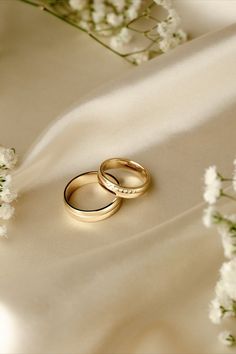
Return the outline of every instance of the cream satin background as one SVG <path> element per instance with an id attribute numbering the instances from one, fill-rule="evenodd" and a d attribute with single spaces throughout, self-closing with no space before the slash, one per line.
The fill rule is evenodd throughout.
<path id="1" fill-rule="evenodd" d="M 79 103 L 51 123 L 28 151 L 15 175 L 15 181 L 21 195 L 17 204 L 17 214 L 10 226 L 9 239 L 0 243 L 0 353 L 32 353 L 124 354 L 227 353 L 228 349 L 223 348 L 215 339 L 220 329 L 209 323 L 207 311 L 222 258 L 222 250 L 217 235 L 212 231 L 206 231 L 201 224 L 202 205 L 201 201 L 202 175 L 205 167 L 214 163 L 229 174 L 236 149 L 235 129 L 236 93 L 236 25 L 229 27 L 195 40 L 154 61 L 134 70 L 122 62 L 112 62 L 107 71 L 101 65 L 101 71 L 96 73 L 93 84 L 88 73 L 81 80 L 81 86 L 77 86 L 75 67 L 67 67 L 58 82 L 66 88 L 58 88 L 60 100 L 52 93 L 51 109 L 41 108 L 34 115 L 21 118 L 24 126 L 8 133 L 10 137 L 16 136 L 20 151 L 25 151 L 33 136 L 40 131 L 46 122 L 34 122 L 45 113 L 48 122 L 57 112 L 57 105 L 64 110 L 76 97 L 125 70 L 121 78 L 80 99 Z M 127 202 L 119 212 L 108 220 L 90 225 L 78 223 L 65 214 L 62 197 L 64 184 L 77 173 L 97 168 L 102 160 L 111 156 L 128 156 L 146 165 L 152 173 L 154 187 L 140 199 Z M 10 75 L 18 90 L 23 86 L 23 95 L 34 95 L 32 82 L 26 76 L 26 81 L 31 90 L 19 79 Z M 30 77 L 40 81 L 34 84 L 42 88 L 45 81 L 29 66 Z M 71 82 L 78 91 L 71 90 L 71 96 L 65 92 Z M 49 54 L 50 70 L 40 69 L 50 74 L 53 70 L 51 54 Z M 50 106 L 50 101 L 45 86 L 45 100 Z M 10 49 L 5 55 L 14 62 Z M 12 127 L 12 122 L 6 121 L 3 126 Z M 104 59 L 105 54 L 93 46 Z M 18 106 L 8 111 L 17 113 Z M 56 89 L 57 82 L 48 87 Z M 18 147 L 13 139 L 9 144 Z M 24 138 L 31 134 L 27 143 Z"/>

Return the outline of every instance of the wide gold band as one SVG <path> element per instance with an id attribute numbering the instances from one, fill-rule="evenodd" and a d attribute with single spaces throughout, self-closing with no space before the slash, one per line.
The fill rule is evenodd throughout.
<path id="1" fill-rule="evenodd" d="M 149 172 L 145 168 L 139 164 L 133 161 L 127 159 L 121 158 L 114 158 L 106 160 L 102 163 L 99 169 L 98 174 L 98 179 L 100 184 L 108 190 L 114 194 L 119 197 L 128 199 L 135 198 L 143 194 L 148 188 L 150 184 L 150 180 L 151 180 Z M 142 182 L 139 186 L 133 187 L 128 187 L 119 185 L 116 181 L 110 179 L 106 171 L 112 169 L 116 169 L 118 168 L 126 168 L 130 169 L 137 174 Z"/>
<path id="2" fill-rule="evenodd" d="M 77 176 L 70 181 L 65 188 L 64 193 L 64 199 L 65 205 L 67 209 L 72 216 L 76 217 L 77 220 L 87 222 L 94 222 L 102 220 L 109 217 L 115 213 L 120 208 L 122 200 L 118 197 L 114 198 L 111 203 L 101 208 L 92 210 L 85 210 L 74 207 L 70 202 L 70 197 L 76 190 L 84 185 L 91 183 L 98 183 L 97 171 L 91 171 Z M 109 174 L 109 178 L 115 183 L 119 183 L 115 177 Z"/>

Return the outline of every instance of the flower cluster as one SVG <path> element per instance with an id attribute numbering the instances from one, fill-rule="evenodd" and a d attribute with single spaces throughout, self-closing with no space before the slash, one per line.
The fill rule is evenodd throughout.
<path id="1" fill-rule="evenodd" d="M 99 0 L 69 0 L 69 4 L 73 10 L 77 11 L 78 21 L 78 25 L 82 28 L 88 31 L 96 32 L 100 32 L 105 35 L 110 35 L 114 29 L 118 29 L 119 31 L 127 25 L 131 21 L 138 17 L 142 4 L 142 0 Z"/>
<path id="2" fill-rule="evenodd" d="M 95 33 L 106 36 L 110 36 L 110 47 L 116 51 L 122 52 L 138 33 L 146 36 L 151 42 L 145 49 L 141 50 L 134 48 L 127 56 L 129 60 L 138 65 L 148 60 L 153 54 L 152 47 L 157 44 L 161 52 L 166 52 L 180 44 L 186 41 L 187 37 L 185 32 L 180 28 L 181 22 L 179 15 L 173 7 L 170 0 L 154 0 L 152 4 L 145 10 L 145 0 L 94 0 L 90 1 L 86 0 L 69 0 L 69 3 L 73 10 L 77 11 L 79 19 L 78 25 L 86 31 Z M 151 19 L 152 23 L 150 30 L 141 31 L 133 27 L 137 20 L 144 17 Z M 159 23 L 152 14 L 151 9 L 157 6 L 162 6 L 166 11 L 167 15 L 165 19 Z M 152 32 L 152 38 L 149 36 Z M 155 25 L 152 24 L 155 20 Z"/>
<path id="3" fill-rule="evenodd" d="M 73 25 L 88 33 L 89 35 L 108 49 L 124 58 L 134 64 L 138 65 L 144 62 L 170 50 L 187 40 L 187 35 L 181 28 L 181 21 L 179 16 L 172 4 L 172 0 L 85 0 L 19 0 L 29 3 L 31 3 Z M 160 8 L 164 9 L 166 15 L 163 20 L 159 20 L 158 16 Z M 142 24 L 145 23 L 145 29 Z"/>
<path id="4" fill-rule="evenodd" d="M 14 212 L 14 207 L 10 204 L 16 199 L 17 195 L 12 189 L 12 178 L 9 172 L 14 168 L 17 161 L 17 157 L 14 149 L 8 148 L 0 147 L 0 219 L 4 220 L 4 221 L 8 220 L 13 216 Z M 0 237 L 7 237 L 7 228 L 5 224 L 0 224 Z"/>
<path id="5" fill-rule="evenodd" d="M 220 271 L 220 278 L 215 289 L 215 296 L 210 305 L 209 317 L 214 324 L 219 324 L 226 318 L 236 318 L 236 215 L 227 215 L 220 212 L 216 207 L 217 202 L 222 198 L 228 198 L 236 201 L 235 195 L 227 193 L 223 183 L 229 182 L 231 183 L 234 191 L 236 192 L 236 159 L 234 162 L 234 170 L 232 178 L 225 178 L 218 172 L 216 166 L 209 167 L 206 171 L 204 180 L 205 184 L 203 199 L 208 203 L 208 207 L 204 211 L 203 218 L 203 222 L 206 227 L 216 226 L 217 230 L 221 237 L 225 257 L 229 259 L 229 261 L 223 264 Z M 219 340 L 224 344 L 228 346 L 236 344 L 236 336 L 230 332 L 225 331 L 219 334 Z"/>
<path id="6" fill-rule="evenodd" d="M 205 175 L 205 188 L 204 197 L 205 201 L 212 205 L 216 203 L 217 199 L 220 197 L 222 189 L 222 180 L 221 176 L 217 173 L 216 166 L 211 166 L 206 170 Z"/>
<path id="7" fill-rule="evenodd" d="M 160 38 L 159 46 L 162 52 L 168 52 L 169 50 L 174 48 L 180 44 L 185 42 L 187 40 L 187 36 L 185 32 L 181 29 L 181 20 L 177 12 L 173 7 L 170 1 L 168 0 L 155 0 L 155 2 L 159 5 L 163 6 L 166 10 L 167 11 L 167 15 L 166 19 L 161 22 L 157 25 L 157 33 L 159 34 Z"/>

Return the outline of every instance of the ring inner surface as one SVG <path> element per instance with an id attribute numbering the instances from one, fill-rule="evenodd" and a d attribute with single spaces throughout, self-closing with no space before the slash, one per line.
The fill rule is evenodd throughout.
<path id="1" fill-rule="evenodd" d="M 113 194 L 101 187 L 98 181 L 97 176 L 97 172 L 89 172 L 91 173 L 84 174 L 77 177 L 67 186 L 65 194 L 65 198 L 68 204 L 73 208 L 80 211 L 89 212 L 98 211 L 103 209 L 109 206 L 114 203 L 117 199 Z M 113 183 L 119 183 L 113 176 L 109 175 Z"/>

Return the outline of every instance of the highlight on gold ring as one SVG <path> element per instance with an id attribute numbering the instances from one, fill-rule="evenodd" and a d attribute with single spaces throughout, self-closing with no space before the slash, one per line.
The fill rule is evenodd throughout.
<path id="1" fill-rule="evenodd" d="M 98 172 L 98 179 L 100 184 L 105 188 L 117 196 L 123 198 L 131 199 L 132 198 L 136 198 L 145 193 L 148 188 L 149 188 L 151 179 L 150 175 L 147 169 L 146 169 L 138 163 L 134 161 L 123 158 L 112 158 L 104 161 L 101 165 Z M 136 173 L 142 182 L 138 186 L 130 187 L 121 185 L 115 181 L 110 179 L 108 173 L 107 175 L 107 170 L 114 169 L 126 168 Z"/>
<path id="2" fill-rule="evenodd" d="M 64 200 L 65 206 L 68 212 L 79 221 L 88 222 L 94 222 L 99 221 L 105 219 L 109 217 L 118 211 L 120 207 L 122 202 L 121 198 L 115 196 L 111 202 L 103 207 L 95 209 L 90 210 L 85 210 L 74 206 L 70 201 L 72 194 L 81 187 L 87 184 L 92 183 L 98 183 L 98 176 L 97 171 L 91 171 L 79 175 L 75 177 L 69 182 L 65 188 L 64 193 Z M 118 180 L 113 176 L 109 173 L 109 177 L 114 183 L 119 184 Z"/>

